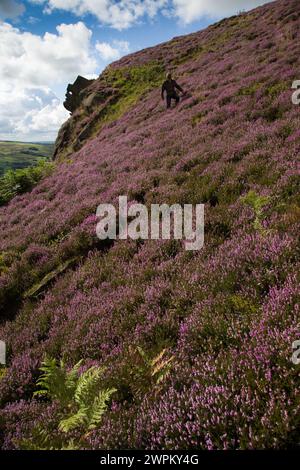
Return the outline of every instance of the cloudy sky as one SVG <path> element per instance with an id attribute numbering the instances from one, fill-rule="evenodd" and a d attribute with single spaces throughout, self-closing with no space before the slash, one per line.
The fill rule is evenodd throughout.
<path id="1" fill-rule="evenodd" d="M 59 126 L 70 116 L 62 106 L 66 85 L 75 80 L 78 74 L 94 79 L 111 62 L 128 53 L 171 39 L 172 37 L 196 31 L 221 18 L 235 14 L 239 11 L 253 8 L 271 0 L 0 0 L 0 139 L 30 141 L 54 141 Z"/>

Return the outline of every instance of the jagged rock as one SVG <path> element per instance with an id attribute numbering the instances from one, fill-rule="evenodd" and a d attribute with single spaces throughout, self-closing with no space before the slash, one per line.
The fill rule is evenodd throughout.
<path id="1" fill-rule="evenodd" d="M 77 109 L 81 102 L 83 97 L 81 96 L 81 92 L 95 81 L 93 80 L 89 80 L 81 76 L 78 76 L 73 84 L 68 84 L 66 95 L 66 98 L 63 104 L 66 109 L 71 112 L 71 114 Z"/>
<path id="2" fill-rule="evenodd" d="M 78 150 L 81 146 L 81 142 L 91 135 L 94 126 L 93 119 L 98 117 L 99 109 L 102 114 L 102 109 L 108 102 L 112 103 L 116 101 L 117 91 L 115 88 L 103 85 L 103 83 L 95 88 L 89 86 L 97 80 L 88 80 L 83 77 L 79 76 L 73 84 L 69 84 L 67 88 L 66 99 L 64 103 L 64 107 L 71 112 L 72 116 L 63 124 L 59 131 L 55 144 L 53 159 L 55 159 L 60 155 L 67 155 L 72 150 Z M 90 116 L 85 120 L 80 117 L 80 110 L 81 108 Z"/>
<path id="3" fill-rule="evenodd" d="M 104 88 L 103 86 L 103 88 L 90 94 L 82 100 L 82 105 L 88 112 L 92 110 L 97 106 L 100 104 L 104 103 L 107 98 L 117 92 L 114 88 Z"/>
<path id="4" fill-rule="evenodd" d="M 96 108 L 94 112 L 88 121 L 83 127 L 78 136 L 77 143 L 75 146 L 76 149 L 79 149 L 81 143 L 92 135 L 96 125 L 99 121 L 106 113 L 108 108 L 115 103 L 118 99 L 118 93 L 106 93 L 101 99 L 101 106 L 99 106 L 100 102 L 97 100 L 99 96 L 94 96 L 91 101 L 89 105 L 91 110 L 92 109 Z M 103 98 L 107 98 L 104 102 Z M 98 104 L 98 107 L 95 106 Z M 108 99 L 107 97 L 108 94 Z"/>
<path id="5" fill-rule="evenodd" d="M 71 119 L 69 119 L 63 124 L 58 133 L 55 143 L 53 155 L 53 160 L 57 159 L 56 158 L 59 154 L 68 144 L 71 136 L 72 130 L 72 124 Z"/>

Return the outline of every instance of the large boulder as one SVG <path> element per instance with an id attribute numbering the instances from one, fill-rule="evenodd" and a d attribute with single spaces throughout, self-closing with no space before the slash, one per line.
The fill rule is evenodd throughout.
<path id="1" fill-rule="evenodd" d="M 89 80 L 81 76 L 78 76 L 73 84 L 68 84 L 66 95 L 66 98 L 63 104 L 66 109 L 71 112 L 71 114 L 77 109 L 80 104 L 82 100 L 81 92 L 86 88 L 93 83 L 94 80 Z"/>

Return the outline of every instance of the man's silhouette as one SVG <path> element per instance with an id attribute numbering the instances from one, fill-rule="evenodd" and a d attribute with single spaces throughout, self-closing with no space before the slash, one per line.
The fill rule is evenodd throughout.
<path id="1" fill-rule="evenodd" d="M 166 77 L 168 79 L 163 83 L 162 87 L 162 91 L 161 95 L 163 100 L 165 99 L 165 93 L 166 91 L 166 96 L 167 108 L 170 108 L 172 99 L 176 100 L 175 101 L 175 105 L 177 105 L 178 104 L 180 99 L 178 94 L 177 94 L 176 90 L 178 90 L 183 93 L 184 93 L 183 89 L 178 85 L 176 81 L 172 79 L 172 74 L 168 73 Z"/>

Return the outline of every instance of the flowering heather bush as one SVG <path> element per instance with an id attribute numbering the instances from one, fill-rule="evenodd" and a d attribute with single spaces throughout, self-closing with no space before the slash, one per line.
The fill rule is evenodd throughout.
<path id="1" fill-rule="evenodd" d="M 107 88 L 108 99 L 99 105 L 84 104 L 66 124 L 70 134 L 57 157 L 53 172 L 28 192 L 18 196 L 0 210 L 0 307 L 1 313 L 0 338 L 7 343 L 8 365 L 0 383 L 0 415 L 2 448 L 15 449 L 22 440 L 30 439 L 33 429 L 41 425 L 54 437 L 58 417 L 57 402 L 33 398 L 40 365 L 46 356 L 62 361 L 71 369 L 81 358 L 86 367 L 105 367 L 104 387 L 118 389 L 100 424 L 87 435 L 88 448 L 215 449 L 285 448 L 299 445 L 299 366 L 292 363 L 292 343 L 299 338 L 299 227 L 299 184 L 300 120 L 299 107 L 292 104 L 292 82 L 300 78 L 300 13 L 298 0 L 280 0 L 255 10 L 223 21 L 203 31 L 130 55 L 111 65 L 87 90 L 88 96 Z M 100 242 L 95 235 L 95 210 L 100 203 L 116 203 L 119 195 L 127 195 L 131 203 L 205 203 L 205 246 L 200 252 L 187 252 L 179 241 L 132 241 Z M 168 372 L 158 386 L 154 380 L 142 381 L 144 393 L 136 392 L 136 351 L 144 351 L 145 357 L 156 358 L 163 350 L 171 360 Z M 158 85 L 165 69 L 173 70 L 178 80 L 190 94 L 178 107 L 167 112 L 161 100 Z"/>

